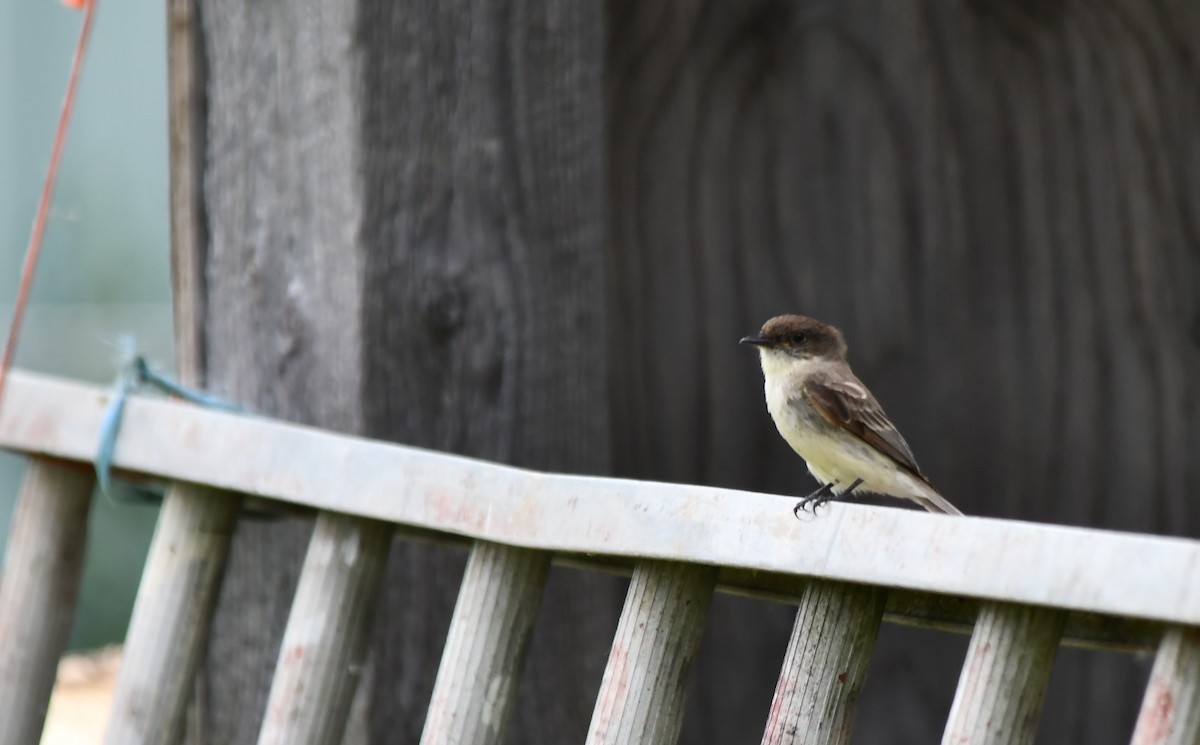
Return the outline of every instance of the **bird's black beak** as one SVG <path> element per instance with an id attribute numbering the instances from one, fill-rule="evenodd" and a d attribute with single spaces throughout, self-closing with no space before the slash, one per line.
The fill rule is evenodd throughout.
<path id="1" fill-rule="evenodd" d="M 761 347 L 770 345 L 770 340 L 760 336 L 749 336 L 741 338 L 740 342 L 742 344 L 747 344 Z"/>

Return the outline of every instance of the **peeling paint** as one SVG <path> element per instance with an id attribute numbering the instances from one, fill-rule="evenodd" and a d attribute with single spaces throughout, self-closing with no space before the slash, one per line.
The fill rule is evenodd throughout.
<path id="1" fill-rule="evenodd" d="M 512 676 L 498 671 L 488 682 L 483 703 L 482 720 L 485 726 L 494 731 L 503 725 L 504 713 L 502 708 L 509 697 L 508 693 L 512 685 Z"/>
<path id="2" fill-rule="evenodd" d="M 1169 688 L 1161 681 L 1151 681 L 1139 719 L 1135 738 L 1130 745 L 1155 745 L 1168 742 L 1168 738 L 1171 733 L 1174 698 Z"/>
<path id="3" fill-rule="evenodd" d="M 360 533 L 354 531 L 341 543 L 340 550 L 342 560 L 346 566 L 351 567 L 358 562 L 360 554 Z"/>

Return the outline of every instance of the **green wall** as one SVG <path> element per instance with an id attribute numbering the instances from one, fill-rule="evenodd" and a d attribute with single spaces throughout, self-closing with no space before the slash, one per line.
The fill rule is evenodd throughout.
<path id="1" fill-rule="evenodd" d="M 100 1 L 37 276 L 17 358 L 19 367 L 104 383 L 116 377 L 116 339 L 130 333 L 151 360 L 167 368 L 172 358 L 168 259 L 168 214 L 164 3 L 121 3 Z M 0 3 L 0 321 L 6 334 L 21 262 L 40 191 L 82 14 L 48 0 Z M 84 585 L 71 644 L 74 649 L 95 646 L 123 638 L 157 508 L 133 502 L 127 492 L 109 496 L 97 494 L 93 507 Z M 6 537 L 23 466 L 19 457 L 0 453 L 0 546 Z"/>

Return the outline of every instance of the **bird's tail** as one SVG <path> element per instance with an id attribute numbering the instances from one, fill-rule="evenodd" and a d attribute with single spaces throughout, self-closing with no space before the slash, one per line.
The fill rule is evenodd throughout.
<path id="1" fill-rule="evenodd" d="M 927 483 L 920 483 L 920 493 L 915 497 L 915 501 L 930 512 L 962 516 L 964 513 L 939 494 L 932 486 Z"/>

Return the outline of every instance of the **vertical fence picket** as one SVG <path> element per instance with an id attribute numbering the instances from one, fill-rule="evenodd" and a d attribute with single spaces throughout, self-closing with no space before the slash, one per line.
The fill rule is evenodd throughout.
<path id="1" fill-rule="evenodd" d="M 689 668 L 698 648 L 715 585 L 715 568 L 674 563 L 646 561 L 638 565 L 633 574 L 601 685 L 586 742 L 590 745 L 632 743 L 656 745 L 676 742 L 681 728 Z"/>
<path id="2" fill-rule="evenodd" d="M 177 483 L 170 486 L 157 523 L 129 627 L 104 744 L 179 742 L 195 673 L 207 646 L 208 629 L 242 499 L 236 495 L 193 484 Z"/>
<path id="3" fill-rule="evenodd" d="M 942 741 L 943 745 L 1019 745 L 1032 742 L 1035 736 L 1046 689 L 1065 620 L 1065 613 L 1058 610 L 1010 604 L 989 603 L 980 608 Z"/>
<path id="4" fill-rule="evenodd" d="M 465 571 L 421 738 L 422 744 L 454 743 L 491 744 L 501 742 L 515 696 L 523 660 L 546 582 L 550 561 L 550 554 L 485 542 L 475 543 Z"/>
<path id="5" fill-rule="evenodd" d="M 476 541 L 421 742 L 496 743 L 501 738 L 552 552 L 591 569 L 620 569 L 651 545 L 673 560 L 642 561 L 635 570 L 588 732 L 589 743 L 671 743 L 679 736 L 688 671 L 699 642 L 720 563 L 727 590 L 777 598 L 798 576 L 825 573 L 843 580 L 808 579 L 763 743 L 844 744 L 898 556 L 910 569 L 892 611 L 900 620 L 952 631 L 961 626 L 966 608 L 983 599 L 942 742 L 1021 745 L 1033 740 L 1058 643 L 1122 650 L 1145 648 L 1166 625 L 1132 740 L 1134 745 L 1192 745 L 1200 741 L 1200 631 L 1189 568 L 1200 563 L 1200 544 L 1181 539 L 962 518 L 951 532 L 933 533 L 898 509 L 829 525 L 827 538 L 854 541 L 856 552 L 793 553 L 790 534 L 772 533 L 767 496 L 715 492 L 694 503 L 688 487 L 529 473 L 256 419 L 238 418 L 147 399 L 137 402 L 138 417 L 155 426 L 132 428 L 118 466 L 159 479 L 217 479 L 224 487 L 328 511 L 328 482 L 355 484 L 354 516 L 321 511 L 291 612 L 259 744 L 340 743 L 362 666 L 373 602 L 395 525 Z M 105 398 L 101 390 L 19 374 L 23 396 L 14 396 L 0 419 L 0 447 L 33 454 L 12 526 L 0 589 L 0 743 L 35 744 L 40 736 L 58 661 L 74 618 L 94 477 L 78 460 L 89 456 Z M 138 593 L 106 742 L 177 742 L 241 498 L 202 484 L 178 482 L 169 491 Z M 467 519 L 482 485 L 498 494 L 522 498 L 485 507 L 533 514 L 593 490 L 606 501 L 572 513 L 570 520 L 477 523 Z M 983 571 L 973 559 L 1017 544 L 1031 555 L 1053 557 L 1032 577 L 1024 564 L 992 563 Z M 305 469 L 306 456 L 328 446 L 351 468 L 327 474 Z M 425 464 L 430 470 L 395 503 L 385 497 Z M 276 479 L 278 464 L 295 453 L 296 474 Z M 444 497 L 445 509 L 430 510 L 421 497 Z M 722 540 L 690 541 L 703 528 Z M 687 523 L 663 519 L 686 508 Z M 1145 585 L 1146 565 L 1159 581 Z"/>
<path id="6" fill-rule="evenodd" d="M 347 717 L 363 666 L 378 585 L 394 531 L 392 524 L 323 511 L 318 517 L 306 556 L 287 624 L 258 741 L 259 745 L 333 745 L 342 741 Z"/>
<path id="7" fill-rule="evenodd" d="M 855 705 L 862 686 L 883 614 L 887 591 L 880 588 L 814 580 L 805 587 L 772 703 L 762 743 L 772 745 L 834 745 L 849 742 Z"/>
<path id="8" fill-rule="evenodd" d="M 1176 626 L 1167 629 L 1161 641 L 1139 715 L 1132 745 L 1193 745 L 1200 741 L 1200 629 Z"/>
<path id="9" fill-rule="evenodd" d="M 60 655 L 64 649 L 73 620 L 82 571 L 89 509 L 94 480 L 91 470 L 40 459 L 29 460 L 6 548 L 3 580 L 0 584 L 0 742 L 18 745 L 33 745 L 39 741 Z"/>

